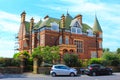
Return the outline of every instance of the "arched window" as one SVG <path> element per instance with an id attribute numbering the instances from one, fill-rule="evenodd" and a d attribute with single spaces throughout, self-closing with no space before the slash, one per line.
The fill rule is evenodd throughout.
<path id="1" fill-rule="evenodd" d="M 69 52 L 71 53 L 74 53 L 74 50 L 72 49 L 71 48 Z"/>
<path id="2" fill-rule="evenodd" d="M 57 22 L 52 22 L 54 23 L 51 23 L 51 30 L 59 31 L 59 24 L 55 23 Z"/>
<path id="3" fill-rule="evenodd" d="M 65 44 L 69 44 L 69 38 L 67 36 L 65 39 Z"/>
<path id="4" fill-rule="evenodd" d="M 59 39 L 59 44 L 62 44 L 62 36 L 60 36 Z"/>
<path id="5" fill-rule="evenodd" d="M 68 51 L 69 50 L 65 49 L 63 50 L 63 54 L 68 53 Z"/>

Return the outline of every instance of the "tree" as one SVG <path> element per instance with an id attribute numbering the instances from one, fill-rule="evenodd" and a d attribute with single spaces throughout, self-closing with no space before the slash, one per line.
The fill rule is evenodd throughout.
<path id="1" fill-rule="evenodd" d="M 67 66 L 74 67 L 81 66 L 81 64 L 79 60 L 77 55 L 75 54 L 70 54 L 66 53 L 63 58 L 64 61 Z"/>
<path id="2" fill-rule="evenodd" d="M 40 66 L 43 60 L 43 55 L 42 57 L 43 51 L 43 47 L 39 46 L 36 48 L 35 47 L 32 53 L 33 61 L 33 73 L 38 73 L 38 66 Z"/>
<path id="3" fill-rule="evenodd" d="M 120 54 L 120 48 L 117 49 L 117 54 Z"/>
<path id="4" fill-rule="evenodd" d="M 51 54 L 52 50 L 51 47 L 47 46 L 46 45 L 43 49 L 43 59 L 45 63 L 52 63 L 52 52 Z"/>
<path id="5" fill-rule="evenodd" d="M 53 64 L 57 62 L 56 61 L 60 59 L 59 51 L 59 47 L 57 46 L 52 46 L 54 47 L 50 47 L 52 48 L 52 53 L 51 51 L 52 55 L 52 62 Z"/>
<path id="6" fill-rule="evenodd" d="M 105 48 L 104 47 L 103 52 L 109 52 L 111 50 L 109 48 Z"/>
<path id="7" fill-rule="evenodd" d="M 108 65 L 114 66 L 118 66 L 120 63 L 120 54 L 118 54 L 111 52 L 105 52 L 102 57 L 106 60 Z"/>
<path id="8" fill-rule="evenodd" d="M 17 54 L 16 52 L 13 56 L 14 59 L 19 59 L 20 53 L 19 51 Z"/>
<path id="9" fill-rule="evenodd" d="M 35 47 L 32 53 L 32 56 L 35 60 L 35 58 L 38 59 L 38 65 L 42 65 L 41 64 L 43 60 L 43 48 L 45 47 L 38 46 L 36 49 Z"/>

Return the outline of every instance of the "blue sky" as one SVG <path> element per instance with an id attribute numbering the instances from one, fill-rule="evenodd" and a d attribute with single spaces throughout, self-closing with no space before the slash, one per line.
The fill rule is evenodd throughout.
<path id="1" fill-rule="evenodd" d="M 100 24 L 103 31 L 103 48 L 108 48 L 112 51 L 116 51 L 117 48 L 120 48 L 120 40 L 119 36 L 120 30 L 120 0 L 0 0 L 0 57 L 11 57 L 14 55 L 15 51 L 14 52 L 15 40 L 15 34 L 17 34 L 20 26 L 20 14 L 24 11 L 26 11 L 27 14 L 26 19 L 28 21 L 32 18 L 30 17 L 34 17 L 35 21 L 36 22 L 43 18 L 44 16 L 48 15 L 52 17 L 59 18 L 60 18 L 62 14 L 66 14 L 68 9 L 69 14 L 74 17 L 75 16 L 78 14 L 82 14 L 83 16 L 83 23 L 86 23 L 92 27 L 94 22 L 95 14 L 96 14 Z"/>

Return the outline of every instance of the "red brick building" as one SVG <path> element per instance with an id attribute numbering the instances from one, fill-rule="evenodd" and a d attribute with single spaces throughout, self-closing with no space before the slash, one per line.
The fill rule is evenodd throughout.
<path id="1" fill-rule="evenodd" d="M 26 18 L 26 14 L 24 11 L 21 15 L 21 21 L 19 33 L 18 37 L 19 43 L 19 51 L 21 51 L 26 50 L 30 52 L 28 53 L 32 53 L 32 51 L 35 47 L 40 46 L 47 46 L 45 45 L 52 46 L 59 46 L 60 48 L 60 54 L 61 56 L 66 53 L 74 54 L 78 54 L 78 56 L 82 59 L 89 59 L 95 57 L 101 57 L 102 53 L 102 30 L 98 21 L 97 17 L 95 15 L 95 19 L 93 27 L 91 27 L 88 25 L 82 22 L 82 15 L 79 14 L 73 18 L 68 12 L 65 16 L 63 14 L 60 19 L 49 17 L 48 15 L 44 17 L 44 18 L 43 22 L 42 20 L 38 21 L 40 22 L 34 23 L 34 19 L 32 17 L 30 21 L 26 21 L 25 18 Z"/>

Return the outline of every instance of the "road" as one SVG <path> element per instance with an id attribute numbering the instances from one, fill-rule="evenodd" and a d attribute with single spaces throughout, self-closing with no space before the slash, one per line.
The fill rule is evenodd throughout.
<path id="1" fill-rule="evenodd" d="M 92 76 L 82 75 L 74 77 L 66 76 L 51 77 L 50 75 L 46 75 L 36 74 L 8 74 L 2 75 L 0 76 L 0 80 L 120 80 L 120 73 L 113 73 L 113 75 L 98 76 Z"/>

